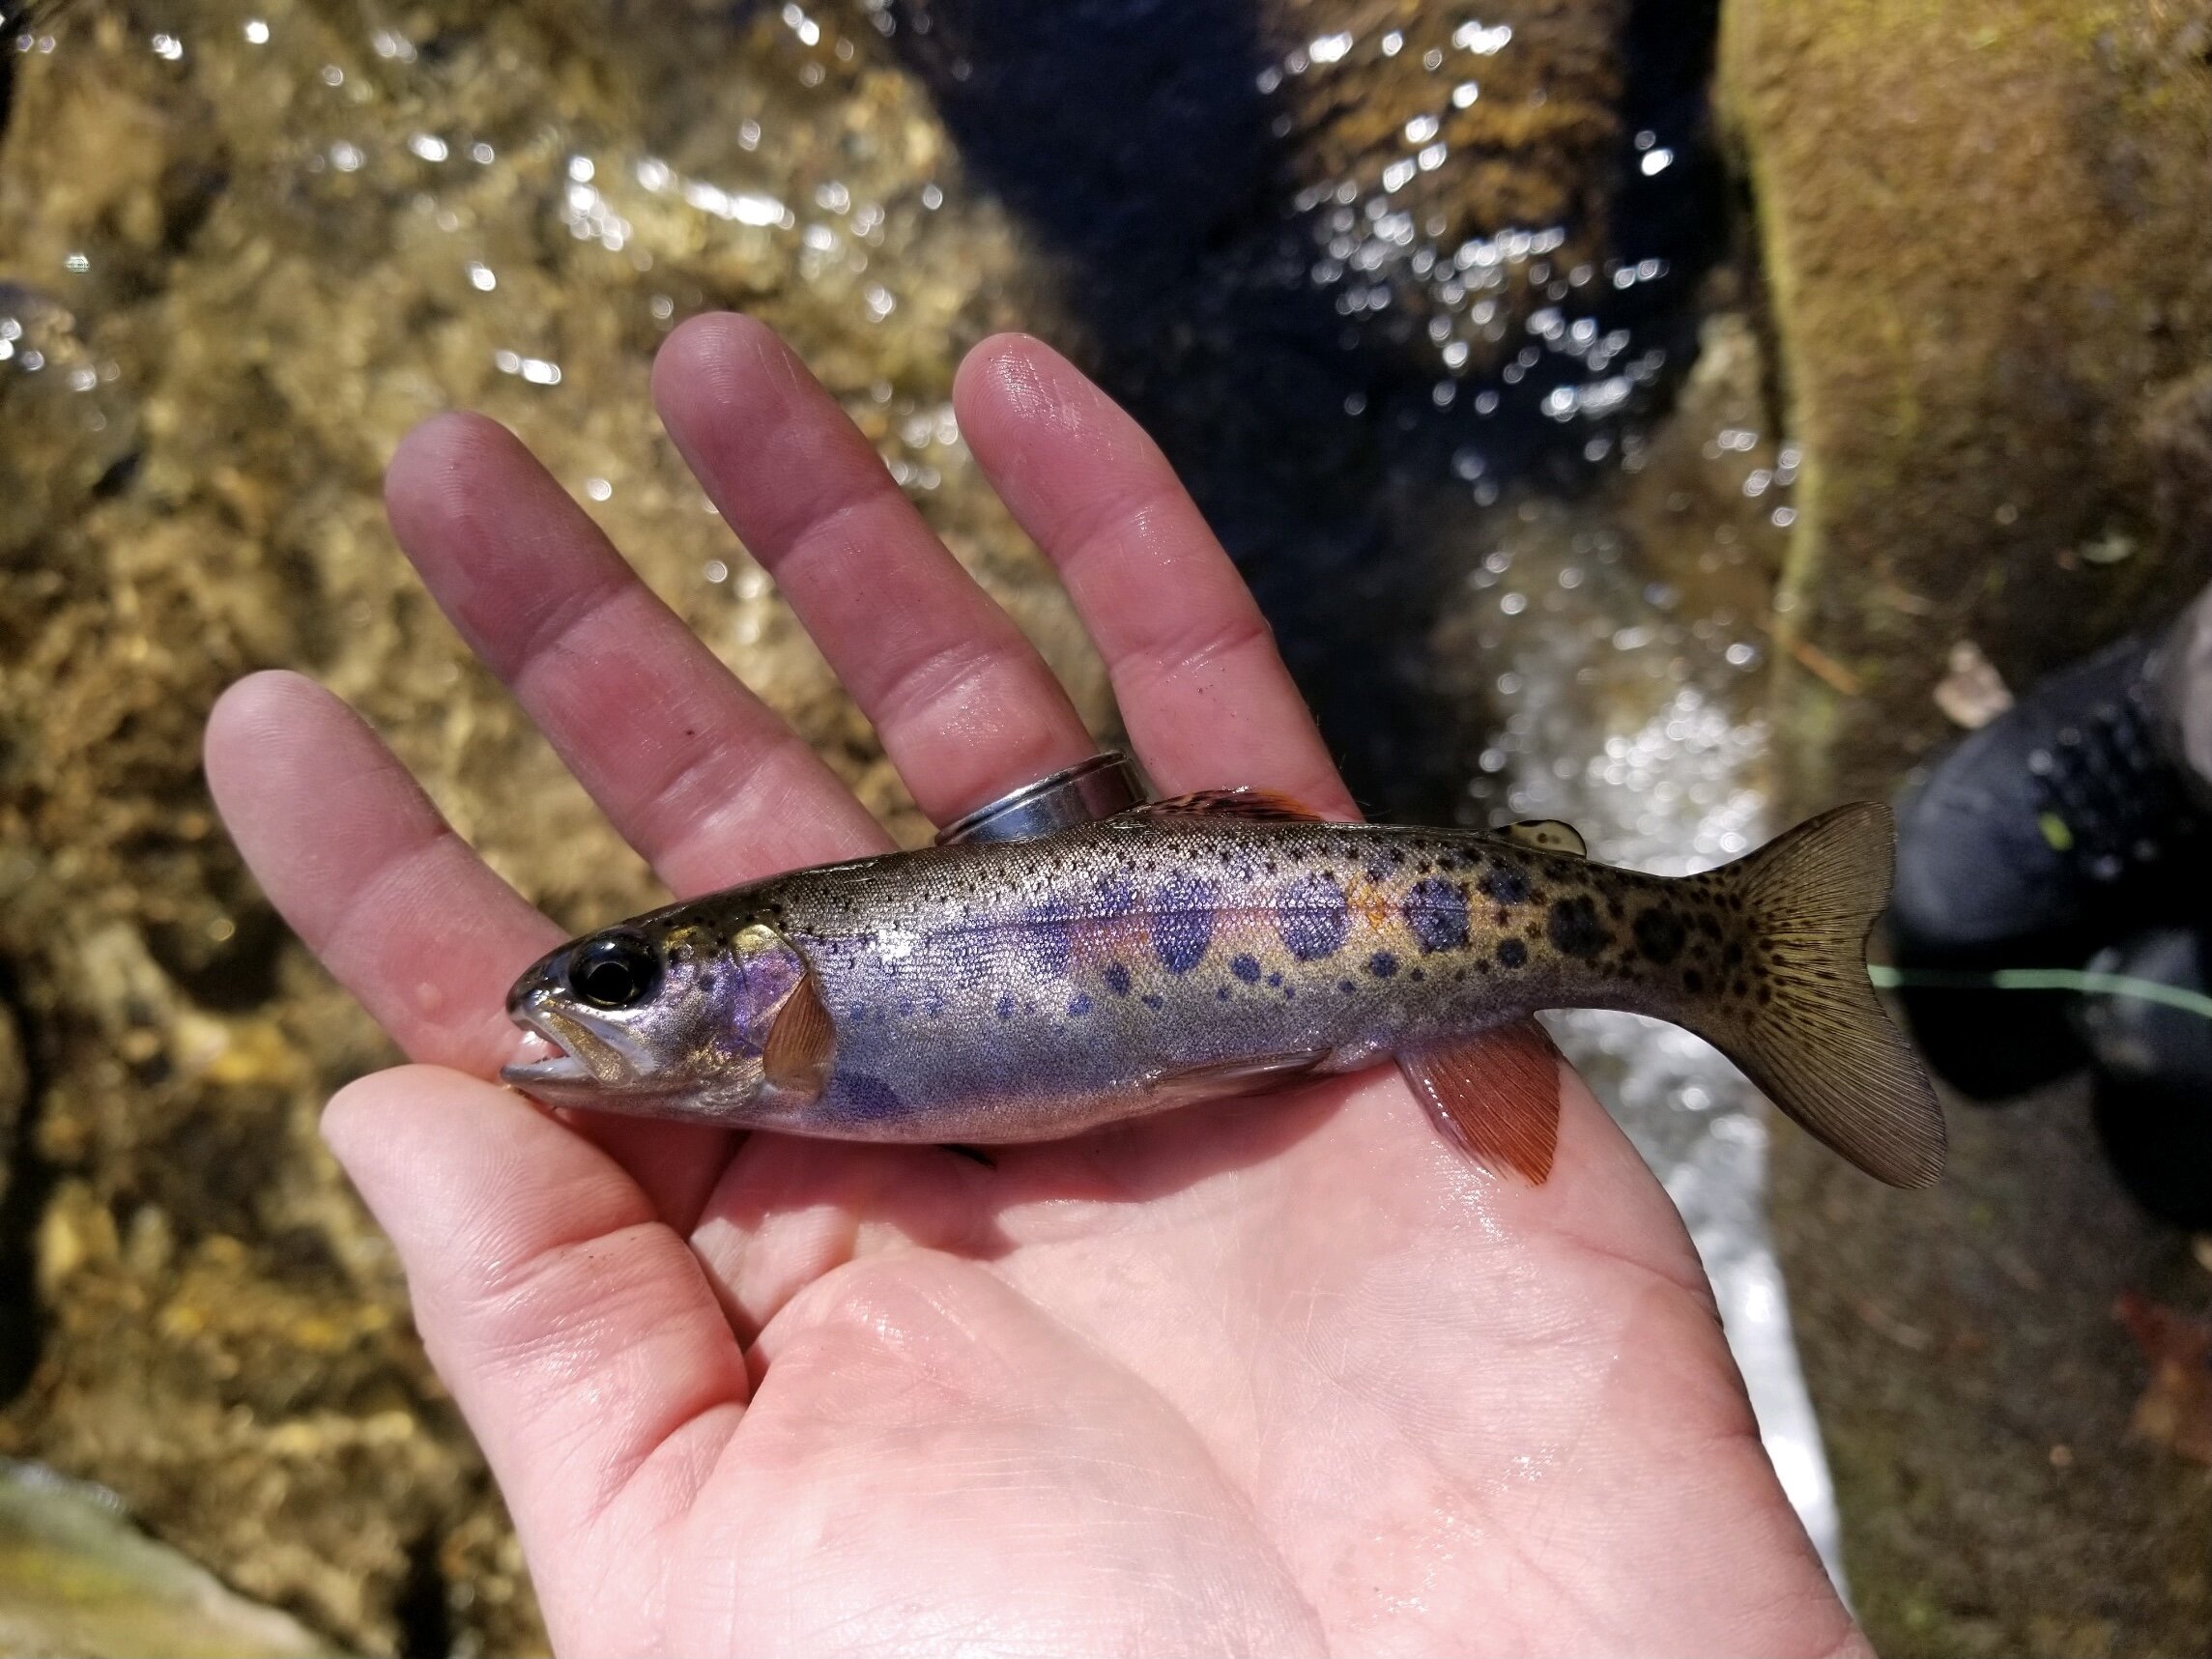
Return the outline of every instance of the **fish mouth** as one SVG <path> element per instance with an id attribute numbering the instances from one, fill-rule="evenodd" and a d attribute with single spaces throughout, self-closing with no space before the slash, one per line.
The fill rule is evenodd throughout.
<path id="1" fill-rule="evenodd" d="M 534 1009 L 514 1009 L 510 1015 L 525 1034 L 517 1059 L 501 1068 L 502 1081 L 526 1090 L 548 1085 L 589 1085 L 598 1081 L 595 1073 L 578 1056 L 567 1038 Z"/>

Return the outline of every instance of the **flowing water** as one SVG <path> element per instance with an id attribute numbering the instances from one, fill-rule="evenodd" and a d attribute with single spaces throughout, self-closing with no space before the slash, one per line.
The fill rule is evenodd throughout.
<path id="1" fill-rule="evenodd" d="M 8 1290 L 38 1301 L 39 1382 L 12 1407 L 5 1444 L 107 1481 L 229 1581 L 369 1646 L 513 1645 L 532 1630 L 511 1539 L 399 1324 L 397 1273 L 311 1145 L 314 1102 L 381 1054 L 375 1037 L 287 946 L 215 832 L 191 768 L 192 732 L 222 681 L 262 663 L 305 664 L 365 708 L 492 859 L 567 922 L 642 903 L 652 890 L 416 594 L 379 522 L 376 472 L 401 431 L 437 408 L 477 406 L 515 425 L 689 619 L 912 838 L 919 824 L 761 574 L 728 539 L 652 423 L 644 380 L 653 346 L 685 314 L 741 304 L 781 327 L 875 439 L 899 481 L 1106 718 L 1099 678 L 1047 576 L 975 476 L 946 401 L 959 353 L 991 328 L 1025 327 L 1068 345 L 1158 433 L 1259 593 L 1361 798 L 1375 815 L 1464 822 L 1565 816 L 1605 860 L 1678 873 L 1741 853 L 1769 833 L 1760 700 L 1794 476 L 1704 110 L 1711 9 L 1605 3 L 1430 8 L 1339 4 L 697 6 L 150 2 L 42 9 L 9 41 L 15 103 L 0 155 L 0 403 L 12 439 L 0 516 L 12 802 L 0 879 L 15 1004 L 41 1069 L 6 1204 L 22 1235 Z M 1762 1213 L 1765 1110 L 1709 1048 L 1654 1022 L 1591 1014 L 1560 1020 L 1561 1038 L 1668 1184 L 1708 1263 L 1785 1484 L 1833 1564 L 1834 1509 Z"/>

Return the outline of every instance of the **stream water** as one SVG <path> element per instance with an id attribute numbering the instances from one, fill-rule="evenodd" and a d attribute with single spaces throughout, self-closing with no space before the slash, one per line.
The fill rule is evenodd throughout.
<path id="1" fill-rule="evenodd" d="M 24 484 L 0 502 L 0 551 L 49 570 L 14 588 L 15 634 L 77 630 L 52 659 L 48 705 L 145 748 L 74 796 L 48 787 L 25 841 L 49 856 L 8 879 L 25 909 L 105 917 L 100 983 L 129 983 L 146 1016 L 111 1009 L 61 943 L 42 947 L 54 1074 L 103 1078 L 119 1106 L 45 1123 L 34 1190 L 100 1194 L 170 1297 L 202 1237 L 315 1238 L 369 1304 L 396 1297 L 395 1277 L 306 1163 L 247 1198 L 203 1157 L 184 1191 L 144 1173 L 171 1152 L 147 1123 L 225 1123 L 231 1088 L 303 1125 L 322 1087 L 376 1052 L 301 976 L 232 864 L 165 804 L 191 783 L 188 733 L 221 679 L 260 661 L 306 661 L 376 717 L 465 831 L 566 920 L 605 914 L 646 892 L 414 596 L 377 520 L 375 472 L 401 430 L 439 406 L 482 406 L 522 431 L 705 637 L 887 807 L 881 766 L 758 570 L 729 546 L 651 422 L 643 372 L 674 321 L 710 304 L 746 304 L 782 327 L 859 418 L 923 509 L 1098 701 L 1057 602 L 966 462 L 946 399 L 952 364 L 988 329 L 1020 325 L 1064 342 L 1158 434 L 1256 588 L 1361 799 L 1375 815 L 1461 822 L 1564 816 L 1609 861 L 1678 873 L 1742 853 L 1768 834 L 1760 707 L 1767 597 L 1791 517 L 1792 478 L 1705 108 L 1710 5 L 1437 6 L 1091 0 L 1049 8 L 868 0 L 850 7 L 382 6 L 301 0 L 45 8 L 13 36 L 15 105 L 0 162 L 0 401 Z M 1705 1045 L 1656 1022 L 1592 1015 L 1560 1020 L 1562 1040 L 1669 1186 L 1709 1266 L 1784 1483 L 1833 1566 L 1834 1507 L 1762 1212 L 1765 1115 L 1746 1084 Z M 172 1495 L 161 1521 L 244 1588 L 285 1598 L 354 1640 L 396 1642 L 405 1604 L 279 1567 Z M 354 1572 L 412 1583 L 427 1548 L 454 1628 L 499 1645 L 492 1543 L 451 1544 L 469 1496 L 445 1496 Z M 75 1462 L 139 1499 L 170 1486 L 70 1435 L 108 1399 L 96 1325 L 48 1324 L 84 1404 L 45 1404 L 20 1448 Z M 148 702 L 118 714 L 93 695 L 101 673 L 145 681 Z M 182 1397 L 228 1398 L 185 1371 Z"/>

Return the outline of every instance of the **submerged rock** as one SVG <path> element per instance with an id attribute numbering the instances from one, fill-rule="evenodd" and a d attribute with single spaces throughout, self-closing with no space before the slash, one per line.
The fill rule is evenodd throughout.
<path id="1" fill-rule="evenodd" d="M 2020 686 L 2128 627 L 2166 615 L 2212 572 L 2212 549 L 2161 531 L 2145 413 L 2166 388 L 2205 365 L 2212 329 L 2212 213 L 2206 213 L 2204 158 L 2212 142 L 2212 10 L 2200 0 L 1978 0 L 1936 9 L 1905 0 L 1844 0 L 1815 8 L 1774 0 L 1729 0 L 1723 11 L 1722 95 L 1754 191 L 1793 436 L 1806 450 L 1795 544 L 1776 605 L 1782 650 L 1777 756 L 1792 803 L 1807 808 L 1845 793 L 1881 792 L 1948 728 L 1932 695 L 1955 640 L 1976 640 L 2007 683 Z"/>
<path id="2" fill-rule="evenodd" d="M 0 946 L 39 1065 L 28 1144 L 39 1169 L 0 1251 L 38 1291 L 40 1348 L 0 1415 L 0 1447 L 114 1488 L 151 1531 L 348 1648 L 530 1652 L 543 1642 L 512 1533 L 476 1452 L 418 1349 L 397 1267 L 317 1139 L 316 1113 L 334 1086 L 393 1057 L 384 1039 L 285 935 L 219 832 L 197 771 L 198 731 L 219 689 L 246 670 L 282 664 L 317 672 L 387 732 L 457 826 L 532 898 L 574 926 L 641 908 L 658 890 L 419 591 L 384 527 L 378 474 L 401 433 L 437 409 L 480 407 L 515 427 L 637 560 L 647 581 L 909 841 L 925 833 L 868 728 L 660 435 L 645 390 L 654 346 L 687 313 L 736 304 L 781 328 L 850 410 L 949 544 L 1044 645 L 1095 723 L 1110 720 L 1102 674 L 1049 572 L 979 479 L 949 415 L 950 376 L 964 346 L 996 325 L 1051 310 L 1004 215 L 962 186 L 942 127 L 858 13 L 841 24 L 653 4 L 617 29 L 590 4 L 428 5 L 377 19 L 292 0 L 215 1 L 158 34 L 131 8 L 88 1 L 42 14 L 0 148 Z"/>
<path id="3" fill-rule="evenodd" d="M 151 1540 L 132 1527 L 114 1496 L 34 1466 L 0 1462 L 0 1657 L 72 1654 L 85 1659 L 129 1659 L 158 1654 L 181 1659 L 284 1659 L 334 1651 L 291 1616 L 238 1596 L 188 1558 Z"/>

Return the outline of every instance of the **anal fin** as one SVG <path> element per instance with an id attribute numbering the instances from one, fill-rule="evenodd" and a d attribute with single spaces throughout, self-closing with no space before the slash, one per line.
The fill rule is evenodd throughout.
<path id="1" fill-rule="evenodd" d="M 1556 1151 L 1561 1104 L 1560 1054 L 1546 1032 L 1532 1018 L 1523 1018 L 1471 1037 L 1399 1055 L 1399 1066 L 1439 1130 L 1465 1154 L 1485 1166 L 1508 1168 L 1536 1186 L 1548 1179 Z"/>

